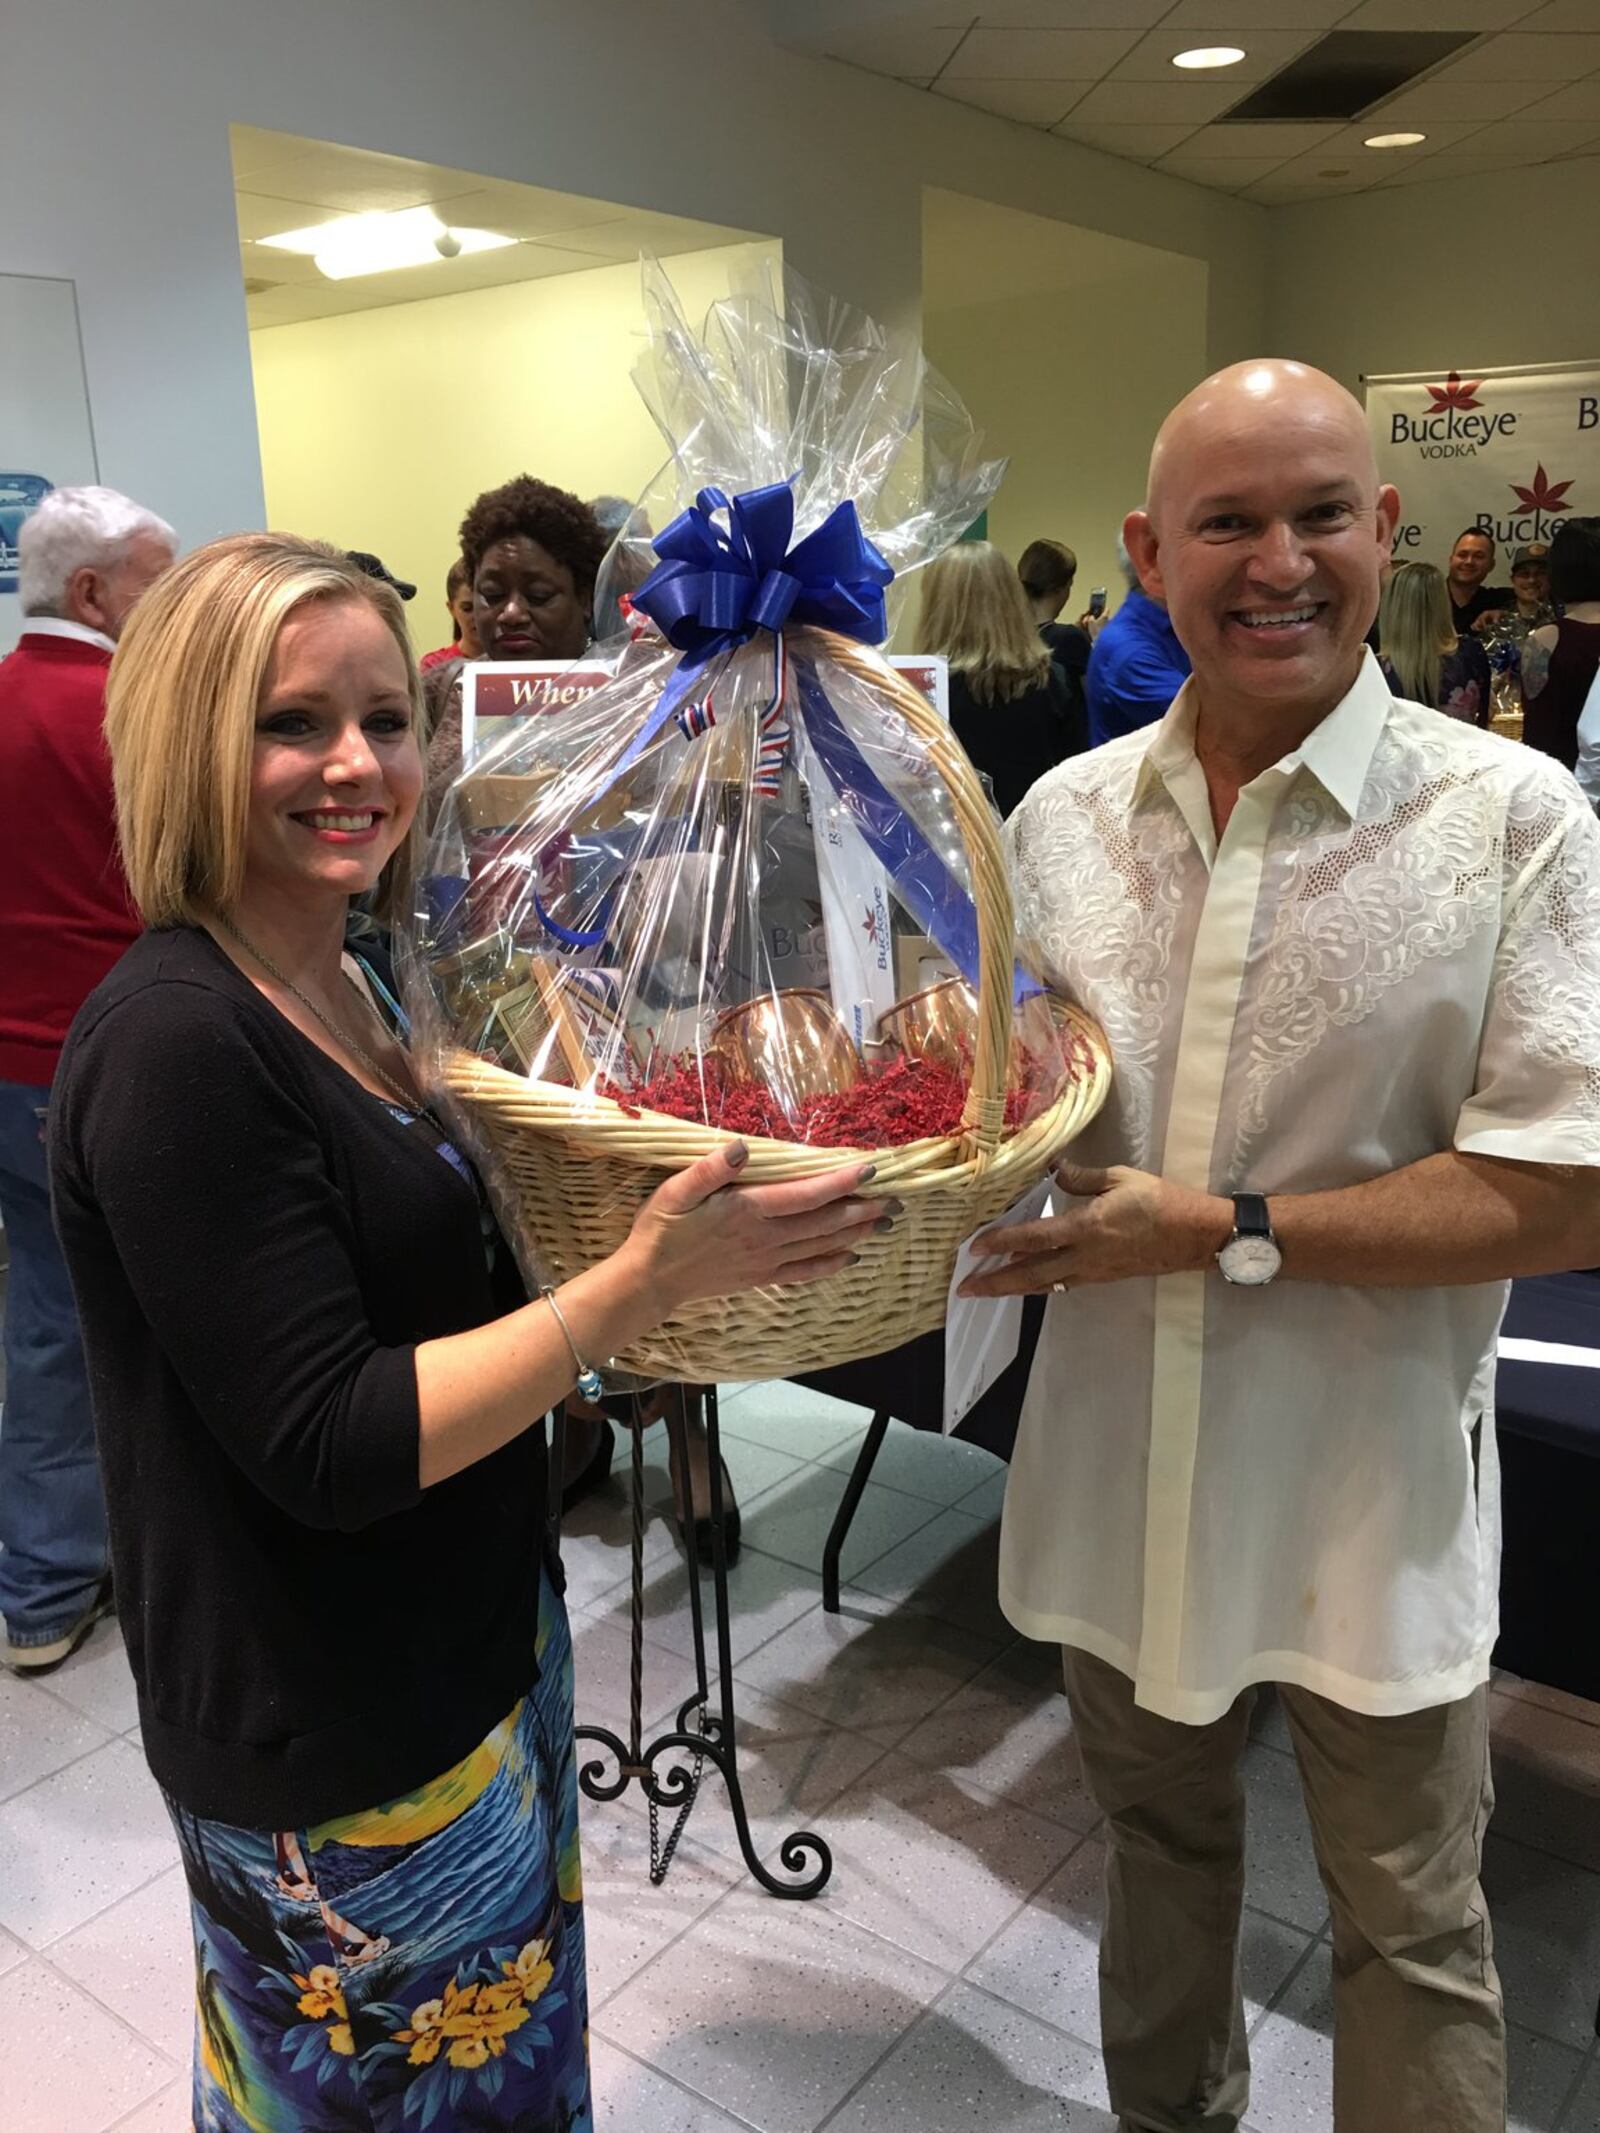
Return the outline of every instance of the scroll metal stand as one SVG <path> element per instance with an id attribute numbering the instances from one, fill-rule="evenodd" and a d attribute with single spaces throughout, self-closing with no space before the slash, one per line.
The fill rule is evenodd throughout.
<path id="1" fill-rule="evenodd" d="M 778 1852 L 787 1880 L 773 1873 L 758 1856 L 752 1837 L 738 1769 L 725 1537 L 725 1508 L 716 1387 L 703 1390 L 710 1478 L 713 1606 L 717 1663 L 717 1708 L 712 1708 L 695 1518 L 684 1519 L 696 1682 L 695 1692 L 679 1707 L 675 1727 L 646 1744 L 642 1739 L 644 1652 L 643 1620 L 644 1458 L 640 1402 L 635 1395 L 631 1436 L 631 1662 L 627 1741 L 602 1726 L 576 1726 L 575 1740 L 597 1743 L 605 1754 L 579 1765 L 579 1785 L 590 1799 L 609 1801 L 620 1797 L 629 1784 L 637 1781 L 650 1807 L 652 1885 L 663 1882 L 699 1793 L 707 1761 L 723 1779 L 744 1861 L 750 1873 L 771 1895 L 804 1900 L 818 1895 L 832 1876 L 831 1848 L 819 1835 L 802 1829 L 787 1835 Z M 665 1421 L 681 1474 L 688 1475 L 687 1419 L 692 1390 L 674 1387 Z M 664 1810 L 674 1818 L 663 1841 L 659 1821 Z M 657 1766 L 669 1754 L 690 1758 Z M 559 1502 L 559 1452 L 555 1485 Z M 607 1777 L 608 1757 L 616 1772 Z"/>

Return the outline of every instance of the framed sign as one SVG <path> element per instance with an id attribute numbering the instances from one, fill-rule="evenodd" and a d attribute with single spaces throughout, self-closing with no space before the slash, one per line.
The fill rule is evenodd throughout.
<path id="1" fill-rule="evenodd" d="M 12 648 L 21 631 L 21 609 L 17 594 L 17 539 L 23 519 L 52 488 L 98 481 L 98 475 L 73 282 L 46 277 L 0 274 L 0 655 Z"/>

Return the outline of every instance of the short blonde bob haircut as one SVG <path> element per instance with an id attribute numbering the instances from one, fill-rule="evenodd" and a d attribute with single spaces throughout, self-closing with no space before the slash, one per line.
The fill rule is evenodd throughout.
<path id="1" fill-rule="evenodd" d="M 329 545 L 287 535 L 260 532 L 217 539 L 178 562 L 144 594 L 129 617 L 109 672 L 105 731 L 113 768 L 117 823 L 124 869 L 135 904 L 149 927 L 195 924 L 232 909 L 242 890 L 256 715 L 274 647 L 286 619 L 311 601 L 363 602 L 380 616 L 404 654 L 417 748 L 426 756 L 425 710 L 418 672 L 398 595 Z M 377 916 L 390 917 L 405 908 L 421 851 L 421 809 L 408 837 L 384 869 L 373 904 Z"/>
<path id="2" fill-rule="evenodd" d="M 918 646 L 924 653 L 945 655 L 953 672 L 964 676 L 975 698 L 982 703 L 1008 702 L 1044 681 L 1050 668 L 1050 651 L 1040 636 L 1017 572 L 1000 550 L 987 542 L 962 541 L 934 561 L 924 572 Z"/>

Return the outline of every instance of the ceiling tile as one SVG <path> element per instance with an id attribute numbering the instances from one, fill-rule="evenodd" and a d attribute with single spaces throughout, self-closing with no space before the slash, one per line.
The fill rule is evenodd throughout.
<path id="1" fill-rule="evenodd" d="M 1245 85 L 1174 80 L 1166 82 L 1102 81 L 1074 109 L 1073 116 L 1096 122 L 1200 125 L 1217 118 L 1242 96 Z"/>
<path id="2" fill-rule="evenodd" d="M 1426 131 L 1426 143 L 1413 150 L 1368 150 L 1364 145 L 1367 137 L 1384 129 L 1379 121 L 1369 119 L 1357 125 L 1340 128 L 1319 144 L 1319 153 L 1358 154 L 1374 166 L 1400 155 L 1420 154 L 1427 155 L 1456 145 L 1475 136 L 1482 129 L 1475 121 L 1429 121 Z"/>
<path id="3" fill-rule="evenodd" d="M 1549 4 L 1537 9 L 1518 23 L 1518 33 L 1575 33 L 1588 32 L 1594 28 L 1594 0 L 1549 0 Z"/>
<path id="4" fill-rule="evenodd" d="M 1448 80 L 1441 75 L 1401 91 L 1372 108 L 1367 116 L 1375 120 L 1394 121 L 1397 125 L 1439 119 L 1485 122 L 1508 117 L 1547 94 L 1547 86 L 1536 82 L 1487 79 Z"/>
<path id="5" fill-rule="evenodd" d="M 1486 40 L 1450 63 L 1437 79 L 1484 78 L 1556 83 L 1569 82 L 1600 67 L 1600 33 L 1568 36 L 1527 34 L 1517 31 Z M 1588 0 L 1591 22 L 1600 20 L 1600 5 Z"/>
<path id="6" fill-rule="evenodd" d="M 376 155 L 329 144 L 258 166 L 250 175 L 252 191 L 311 206 L 322 206 L 348 213 L 401 208 L 430 203 L 438 194 L 461 190 L 460 174 L 401 159 Z"/>
<path id="7" fill-rule="evenodd" d="M 1168 0 L 993 0 L 992 4 L 975 6 L 973 14 L 985 29 L 1041 28 L 1060 29 L 1064 13 L 1070 13 L 1074 26 L 1086 29 L 1120 29 L 1143 30 L 1160 21 L 1167 12 Z"/>
<path id="8" fill-rule="evenodd" d="M 827 55 L 875 72 L 899 77 L 935 75 L 943 68 L 966 33 L 970 16 L 958 23 L 936 26 L 912 23 L 855 28 L 834 36 L 827 45 Z"/>
<path id="9" fill-rule="evenodd" d="M 1529 13 L 1529 0 L 1446 0 L 1372 0 L 1368 0 L 1339 21 L 1340 30 L 1431 30 L 1443 27 L 1460 31 L 1486 31 L 1504 29 Z"/>
<path id="10" fill-rule="evenodd" d="M 1182 125 L 1096 123 L 1081 120 L 1073 113 L 1054 130 L 1057 135 L 1129 160 L 1147 162 L 1187 141 L 1196 130 L 1191 126 Z"/>
<path id="11" fill-rule="evenodd" d="M 1487 177 L 1528 167 L 1525 156 L 1507 153 L 1474 155 L 1467 150 L 1419 158 L 1404 168 L 1380 177 L 1377 189 L 1471 177 Z"/>
<path id="12" fill-rule="evenodd" d="M 946 73 L 936 84 L 934 94 L 1004 117 L 1047 128 L 1053 127 L 1074 108 L 1093 84 L 1089 81 L 959 80 Z"/>
<path id="13" fill-rule="evenodd" d="M 1260 157 L 1271 154 L 1281 160 L 1318 148 L 1338 127 L 1320 124 L 1263 122 L 1237 125 L 1218 124 L 1201 128 L 1183 145 L 1195 155 Z"/>
<path id="14" fill-rule="evenodd" d="M 1271 30 L 1299 28 L 1317 30 L 1333 27 L 1349 10 L 1350 0 L 1178 0 L 1178 4 L 1161 17 L 1161 28 L 1201 32 L 1205 41 L 1226 41 L 1215 32 L 1215 25 L 1223 19 L 1234 28 Z"/>
<path id="15" fill-rule="evenodd" d="M 1350 181 L 1333 181 L 1285 180 L 1275 175 L 1259 181 L 1235 197 L 1263 206 L 1287 206 L 1326 199 L 1345 198 L 1371 189 L 1361 187 Z"/>
<path id="16" fill-rule="evenodd" d="M 1281 159 L 1268 156 L 1249 158 L 1222 158 L 1188 154 L 1181 148 L 1157 163 L 1155 167 L 1163 173 L 1183 178 L 1195 183 L 1230 191 L 1238 191 L 1270 173 Z"/>
<path id="17" fill-rule="evenodd" d="M 1180 82 L 1204 78 L 1219 85 L 1260 83 L 1270 77 L 1316 40 L 1316 30 L 1259 31 L 1238 27 L 1221 28 L 1209 25 L 1202 31 L 1174 30 L 1166 23 L 1144 36 L 1110 71 L 1109 79 L 1155 82 Z M 1243 47 L 1247 56 L 1239 63 L 1200 75 L 1173 68 L 1173 55 L 1193 48 L 1199 41 L 1207 45 Z M 1224 0 L 1218 12 L 1227 13 L 1232 0 Z"/>
<path id="18" fill-rule="evenodd" d="M 1552 122 L 1520 117 L 1484 127 L 1472 137 L 1474 145 L 1487 152 L 1519 152 L 1529 161 L 1541 161 L 1570 154 L 1589 145 L 1600 135 L 1600 125 L 1582 121 Z"/>
<path id="19" fill-rule="evenodd" d="M 1529 122 L 1556 121 L 1585 121 L 1600 126 L 1600 75 L 1586 80 L 1577 80 L 1524 110 L 1518 115 Z"/>
<path id="20" fill-rule="evenodd" d="M 1137 40 L 1133 30 L 1025 29 L 991 29 L 980 25 L 967 36 L 941 77 L 941 85 L 959 80 L 1093 81 L 1099 79 Z"/>

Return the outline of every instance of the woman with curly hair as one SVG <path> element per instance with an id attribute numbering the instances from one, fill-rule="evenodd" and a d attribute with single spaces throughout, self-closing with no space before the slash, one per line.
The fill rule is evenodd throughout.
<path id="1" fill-rule="evenodd" d="M 573 494 L 525 474 L 478 496 L 459 528 L 462 556 L 472 585 L 473 619 L 484 656 L 492 660 L 580 660 L 591 640 L 594 583 L 608 540 L 590 507 Z M 433 726 L 426 772 L 430 814 L 461 767 L 461 659 L 430 669 L 425 683 Z"/>

